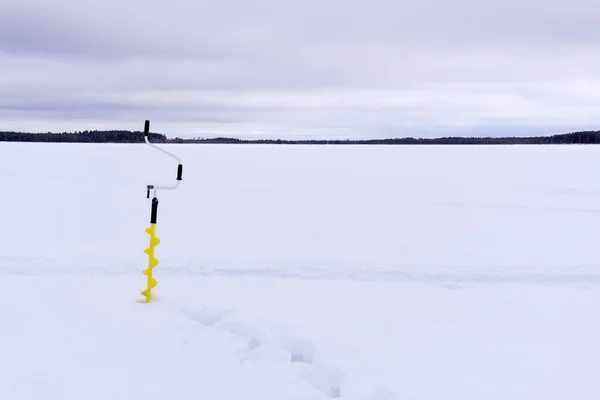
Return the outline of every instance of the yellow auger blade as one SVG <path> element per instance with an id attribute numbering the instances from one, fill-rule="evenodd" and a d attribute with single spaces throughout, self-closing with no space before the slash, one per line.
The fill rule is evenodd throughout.
<path id="1" fill-rule="evenodd" d="M 158 259 L 154 255 L 154 248 L 160 243 L 160 239 L 155 236 L 155 224 L 151 224 L 151 226 L 144 231 L 150 235 L 150 247 L 143 251 L 149 256 L 148 263 L 148 269 L 144 270 L 142 273 L 148 277 L 147 282 L 147 288 L 140 293 L 146 298 L 146 303 L 150 302 L 152 298 L 151 292 L 153 288 L 157 286 L 157 281 L 152 277 L 153 272 L 153 268 L 157 266 L 159 263 Z"/>

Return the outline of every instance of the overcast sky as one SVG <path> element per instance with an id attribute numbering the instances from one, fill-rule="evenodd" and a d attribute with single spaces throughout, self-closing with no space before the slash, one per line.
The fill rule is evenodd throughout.
<path id="1" fill-rule="evenodd" d="M 581 129 L 600 129 L 600 3 L 596 0 L 452 0 L 342 0 L 277 1 L 273 0 L 100 0 L 93 2 L 77 0 L 0 0 L 0 130 L 55 132 L 91 129 L 142 130 L 144 119 L 152 120 L 152 130 L 179 137 L 213 136 L 306 138 L 418 137 L 550 134 Z"/>

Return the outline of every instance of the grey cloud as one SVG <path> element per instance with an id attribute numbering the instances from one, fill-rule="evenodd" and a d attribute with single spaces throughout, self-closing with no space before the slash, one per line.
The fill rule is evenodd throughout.
<path id="1" fill-rule="evenodd" d="M 189 57 L 191 51 L 195 57 L 207 59 L 225 59 L 236 53 L 223 51 L 223 45 L 216 40 L 200 37 L 191 37 L 172 29 L 164 35 L 160 35 L 160 30 L 152 25 L 145 26 L 136 19 L 129 21 L 125 19 L 113 18 L 109 15 L 95 14 L 93 9 L 87 12 L 80 10 L 77 2 L 68 2 L 62 7 L 39 10 L 39 4 L 29 6 L 26 1 L 4 10 L 0 15 L 0 48 L 6 52 L 22 54 L 38 54 L 53 57 L 66 57 L 106 59 L 127 58 L 143 56 L 152 58 L 177 57 Z M 113 4 L 114 10 L 118 10 L 118 4 Z M 193 38 L 193 43 L 188 40 Z"/>
<path id="2" fill-rule="evenodd" d="M 174 0 L 167 2 L 131 0 L 107 0 L 92 3 L 63 0 L 42 3 L 31 0 L 8 0 L 0 14 L 0 37 L 4 46 L 14 49 L 22 48 L 55 54 L 96 54 L 101 57 L 136 55 L 148 55 L 190 58 L 232 58 L 238 60 L 266 57 L 277 57 L 281 52 L 291 54 L 323 49 L 331 50 L 334 57 L 338 46 L 351 50 L 383 45 L 390 51 L 418 48 L 423 44 L 440 47 L 477 43 L 484 46 L 506 41 L 546 41 L 550 38 L 565 39 L 571 37 L 598 38 L 598 32 L 595 28 L 599 7 L 594 1 L 586 0 L 559 3 L 536 0 L 525 3 L 514 0 L 491 2 L 425 0 L 420 2 L 403 2 L 395 0 L 376 0 L 368 2 L 328 1 L 279 2 L 272 0 L 247 2 L 236 0 L 223 0 L 219 2 Z"/>
<path id="3" fill-rule="evenodd" d="M 104 0 L 100 2 L 5 0 L 0 6 L 0 117 L 12 125 L 39 126 L 41 117 L 58 130 L 81 123 L 124 128 L 146 118 L 162 121 L 164 129 L 172 134 L 200 132 L 229 132 L 239 135 L 303 134 L 387 136 L 391 134 L 440 136 L 452 132 L 532 132 L 546 129 L 591 126 L 600 100 L 600 46 L 596 22 L 600 7 L 595 1 L 548 2 L 535 0 L 525 3 L 514 0 L 488 2 L 427 0 L 418 2 L 387 0 L 353 2 L 339 0 L 294 2 L 223 0 L 218 2 L 174 0 L 167 2 L 132 0 Z"/>

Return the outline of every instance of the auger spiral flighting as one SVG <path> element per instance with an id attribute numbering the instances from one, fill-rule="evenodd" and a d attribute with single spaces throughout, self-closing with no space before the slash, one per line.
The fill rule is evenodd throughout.
<path id="1" fill-rule="evenodd" d="M 150 198 L 150 192 L 152 189 L 153 193 L 151 211 L 150 226 L 144 231 L 150 235 L 149 247 L 143 251 L 148 255 L 148 268 L 143 271 L 143 274 L 147 276 L 147 288 L 140 293 L 145 297 L 146 304 L 152 300 L 152 289 L 157 286 L 157 282 L 153 275 L 153 270 L 159 263 L 154 253 L 155 247 L 160 244 L 160 240 L 156 235 L 156 227 L 158 212 L 158 206 L 159 202 L 157 196 L 158 189 L 174 190 L 178 187 L 182 179 L 183 167 L 180 159 L 171 153 L 154 145 L 149 142 L 149 121 L 146 119 L 144 131 L 145 142 L 150 146 L 176 159 L 178 163 L 176 184 L 169 186 L 147 185 L 147 198 Z"/>

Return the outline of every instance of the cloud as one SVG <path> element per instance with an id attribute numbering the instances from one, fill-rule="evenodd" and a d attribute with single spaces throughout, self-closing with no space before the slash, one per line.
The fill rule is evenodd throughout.
<path id="1" fill-rule="evenodd" d="M 177 137 L 216 135 L 267 137 L 364 137 L 535 134 L 598 128 L 596 115 L 600 99 L 600 34 L 594 25 L 600 6 L 592 1 L 553 2 L 508 0 L 482 3 L 467 0 L 406 2 L 395 0 L 376 0 L 368 2 L 327 1 L 279 2 L 272 0 L 210 2 L 206 1 L 106 0 L 99 2 L 7 0 L 0 8 L 0 130 L 139 129 L 145 118 L 153 120 L 153 128 Z"/>

